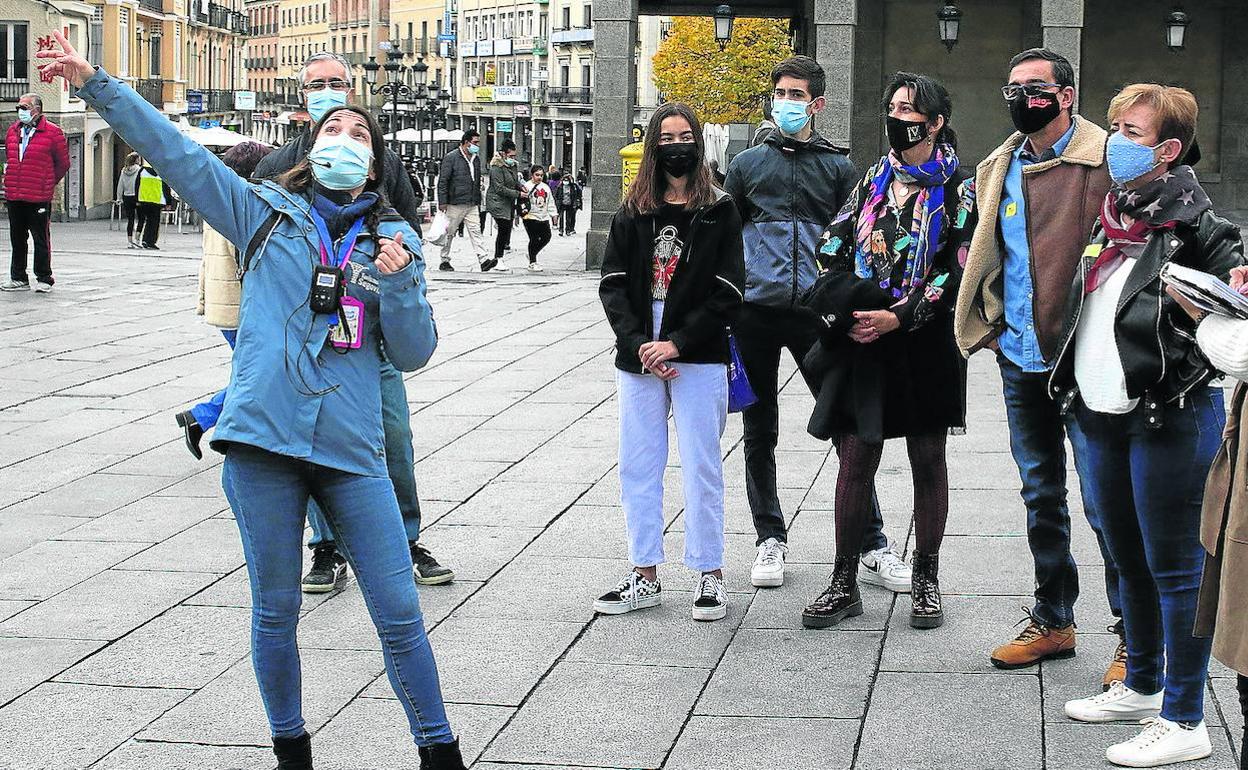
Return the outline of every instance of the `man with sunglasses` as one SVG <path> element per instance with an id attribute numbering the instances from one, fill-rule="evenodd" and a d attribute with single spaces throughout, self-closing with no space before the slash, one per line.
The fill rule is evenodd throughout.
<path id="1" fill-rule="evenodd" d="M 451 582 L 454 577 L 453 571 L 439 564 L 420 541 L 421 514 L 413 466 L 412 436 L 406 390 L 401 373 L 384 361 L 381 372 L 382 413 L 387 467 L 405 524 L 416 582 L 424 586 Z M 354 95 L 350 66 L 345 59 L 335 53 L 321 52 L 308 57 L 299 73 L 300 91 L 309 114 L 317 122 L 331 109 L 352 102 Z M 312 566 L 301 582 L 305 593 L 331 592 L 346 575 L 346 561 L 336 550 L 334 535 L 319 507 L 313 501 L 309 504 L 308 519 L 313 533 L 308 545 L 313 552 Z M 387 147 L 384 174 L 385 194 L 392 206 L 417 232 L 421 233 L 418 201 L 400 157 Z M 261 160 L 253 174 L 253 180 L 272 178 L 292 168 L 305 158 L 311 146 L 310 131 L 300 134 Z"/>
<path id="2" fill-rule="evenodd" d="M 1106 130 L 1074 113 L 1075 75 L 1067 58 L 1041 47 L 1021 52 L 1010 63 L 1009 79 L 1002 91 L 1017 131 L 978 165 L 975 187 L 980 216 L 966 262 L 954 320 L 957 342 L 965 356 L 986 347 L 995 351 L 1000 366 L 1012 454 L 1019 469 L 1027 515 L 1027 532 L 1035 570 L 1035 605 L 1024 616 L 1025 628 L 1016 638 L 992 651 L 991 662 L 1001 669 L 1015 669 L 1076 654 L 1074 605 L 1079 592 L 1078 573 L 1071 551 L 1071 523 L 1067 503 L 1065 438 L 1070 438 L 1079 475 L 1085 477 L 1086 441 L 1078 427 L 1049 396 L 1046 371 L 1055 357 L 1065 306 L 1080 258 L 1111 182 L 1105 163 Z M 1106 588 L 1112 613 L 1120 618 L 1117 571 L 1104 545 L 1098 514 L 1085 497 L 1084 510 L 1104 556 Z M 1125 647 L 1121 644 L 1102 685 L 1125 678 Z M 1120 620 L 1112 629 L 1122 633 Z"/>
<path id="3" fill-rule="evenodd" d="M 7 129 L 5 146 L 4 195 L 9 218 L 12 253 L 9 280 L 0 284 L 1 291 L 26 291 L 30 289 L 30 278 L 27 271 L 28 238 L 34 241 L 33 265 L 35 278 L 34 292 L 49 293 L 54 283 L 51 266 L 50 223 L 51 202 L 57 185 L 69 170 L 70 161 L 65 137 L 61 128 L 47 120 L 42 111 L 42 101 L 38 95 L 29 93 L 21 96 L 16 109 L 16 121 Z"/>

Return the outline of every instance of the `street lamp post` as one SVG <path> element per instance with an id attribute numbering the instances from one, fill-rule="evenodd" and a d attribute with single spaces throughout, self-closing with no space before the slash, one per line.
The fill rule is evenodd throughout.
<path id="1" fill-rule="evenodd" d="M 373 56 L 363 65 L 369 94 L 382 96 L 390 101 L 390 131 L 397 146 L 398 141 L 399 121 L 399 102 L 411 106 L 417 132 L 417 156 L 412 159 L 415 170 L 430 176 L 436 166 L 432 157 L 433 133 L 437 122 L 445 120 L 450 100 L 450 93 L 440 89 L 439 83 L 427 84 L 428 68 L 421 54 L 414 65 L 406 66 L 401 63 L 404 53 L 398 46 L 387 42 L 381 44 L 381 49 L 386 52 L 386 62 L 380 65 Z M 427 123 L 430 133 L 426 156 L 420 157 L 420 144 L 422 123 Z M 386 82 L 378 83 L 378 75 L 381 68 L 386 70 Z M 414 85 L 409 85 L 408 80 L 413 81 Z"/>

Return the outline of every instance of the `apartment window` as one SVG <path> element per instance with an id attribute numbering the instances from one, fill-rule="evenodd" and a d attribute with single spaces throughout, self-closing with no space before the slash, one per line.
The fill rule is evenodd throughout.
<path id="1" fill-rule="evenodd" d="M 570 86 L 570 60 L 561 60 L 559 63 L 560 73 L 561 77 L 560 82 L 565 88 Z"/>
<path id="2" fill-rule="evenodd" d="M 29 80 L 28 37 L 28 29 L 26 23 L 9 23 L 0 23 L 0 79 L 13 80 Z"/>
<path id="3" fill-rule="evenodd" d="M 561 17 L 562 29 L 571 29 L 571 7 L 565 7 L 561 9 Z"/>
<path id="4" fill-rule="evenodd" d="M 104 29 L 103 6 L 94 6 L 89 26 L 88 55 L 89 62 L 96 66 L 103 65 L 102 56 Z"/>
<path id="5" fill-rule="evenodd" d="M 592 77 L 591 66 L 588 64 L 581 64 L 581 86 L 587 88 L 592 87 Z"/>
<path id="6" fill-rule="evenodd" d="M 174 61 L 174 79 L 179 81 L 182 77 L 182 57 L 178 54 L 182 49 L 181 24 L 173 23 L 174 31 L 174 49 L 175 55 L 172 57 Z"/>
<path id="7" fill-rule="evenodd" d="M 587 28 L 592 25 L 592 6 L 588 4 L 583 6 L 583 26 Z"/>
<path id="8" fill-rule="evenodd" d="M 152 28 L 149 39 L 150 52 L 149 55 L 150 73 L 152 77 L 157 77 L 161 76 L 161 46 L 162 36 L 160 27 Z"/>
<path id="9" fill-rule="evenodd" d="M 544 37 L 547 35 L 548 23 L 546 14 L 542 13 L 539 17 L 539 36 Z"/>

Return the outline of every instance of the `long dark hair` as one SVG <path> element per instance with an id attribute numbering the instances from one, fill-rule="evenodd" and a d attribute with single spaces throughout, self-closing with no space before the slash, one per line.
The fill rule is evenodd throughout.
<path id="1" fill-rule="evenodd" d="M 709 170 L 704 162 L 705 150 L 701 125 L 693 110 L 683 103 L 669 102 L 658 107 L 651 117 L 644 138 L 642 159 L 637 173 L 624 200 L 623 208 L 633 214 L 651 214 L 658 210 L 663 201 L 667 186 L 666 176 L 658 167 L 658 147 L 661 125 L 667 117 L 681 117 L 687 121 L 693 134 L 697 157 L 695 167 L 689 174 L 686 189 L 688 200 L 686 208 L 695 209 L 715 202 L 716 194 Z"/>
<path id="2" fill-rule="evenodd" d="M 957 136 L 950 123 L 953 107 L 951 98 L 946 88 L 938 80 L 926 75 L 899 71 L 892 75 L 884 90 L 882 102 L 882 112 L 888 114 L 889 104 L 895 92 L 904 87 L 910 88 L 912 94 L 911 103 L 915 110 L 924 115 L 931 124 L 938 115 L 944 117 L 944 125 L 935 139 L 936 144 L 946 144 L 957 150 Z"/>

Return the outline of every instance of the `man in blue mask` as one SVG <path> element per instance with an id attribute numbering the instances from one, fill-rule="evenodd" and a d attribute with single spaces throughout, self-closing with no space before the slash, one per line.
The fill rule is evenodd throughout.
<path id="1" fill-rule="evenodd" d="M 386 362 L 381 373 L 383 423 L 387 466 L 407 531 L 416 582 L 426 586 L 453 581 L 454 572 L 438 563 L 419 541 L 421 514 L 413 468 L 412 436 L 406 390 L 401 374 Z M 353 74 L 347 61 L 335 53 L 321 52 L 312 55 L 305 62 L 298 75 L 304 104 L 315 122 L 331 109 L 354 101 Z M 334 536 L 318 506 L 314 502 L 309 505 L 309 522 L 314 532 L 308 546 L 313 550 L 312 568 L 303 579 L 303 591 L 310 593 L 331 592 L 345 575 L 347 562 L 336 551 Z M 392 150 L 387 149 L 385 155 L 385 193 L 392 206 L 420 234 L 420 205 L 401 160 Z M 253 174 L 253 180 L 272 178 L 292 168 L 304 159 L 312 148 L 309 139 L 311 132 L 303 132 L 261 160 Z"/>
<path id="2" fill-rule="evenodd" d="M 826 107 L 824 69 L 811 57 L 797 56 L 781 61 L 773 70 L 770 118 L 775 127 L 730 162 L 724 189 L 733 196 L 741 213 L 747 278 L 743 309 L 733 328 L 746 372 L 759 401 L 743 412 L 747 496 L 755 525 L 757 553 L 751 576 L 754 586 L 773 587 L 783 585 L 787 538 L 786 520 L 778 499 L 775 451 L 778 441 L 778 371 L 781 349 L 788 349 L 801 370 L 805 356 L 818 339 L 818 329 L 797 308 L 799 296 L 814 283 L 818 270 L 816 251 L 820 236 L 850 195 L 859 177 L 843 148 L 834 145 L 813 129 L 812 118 Z M 878 508 L 864 540 L 861 579 L 897 591 L 910 591 L 910 571 L 884 535 Z M 806 376 L 812 392 L 818 383 Z"/>

